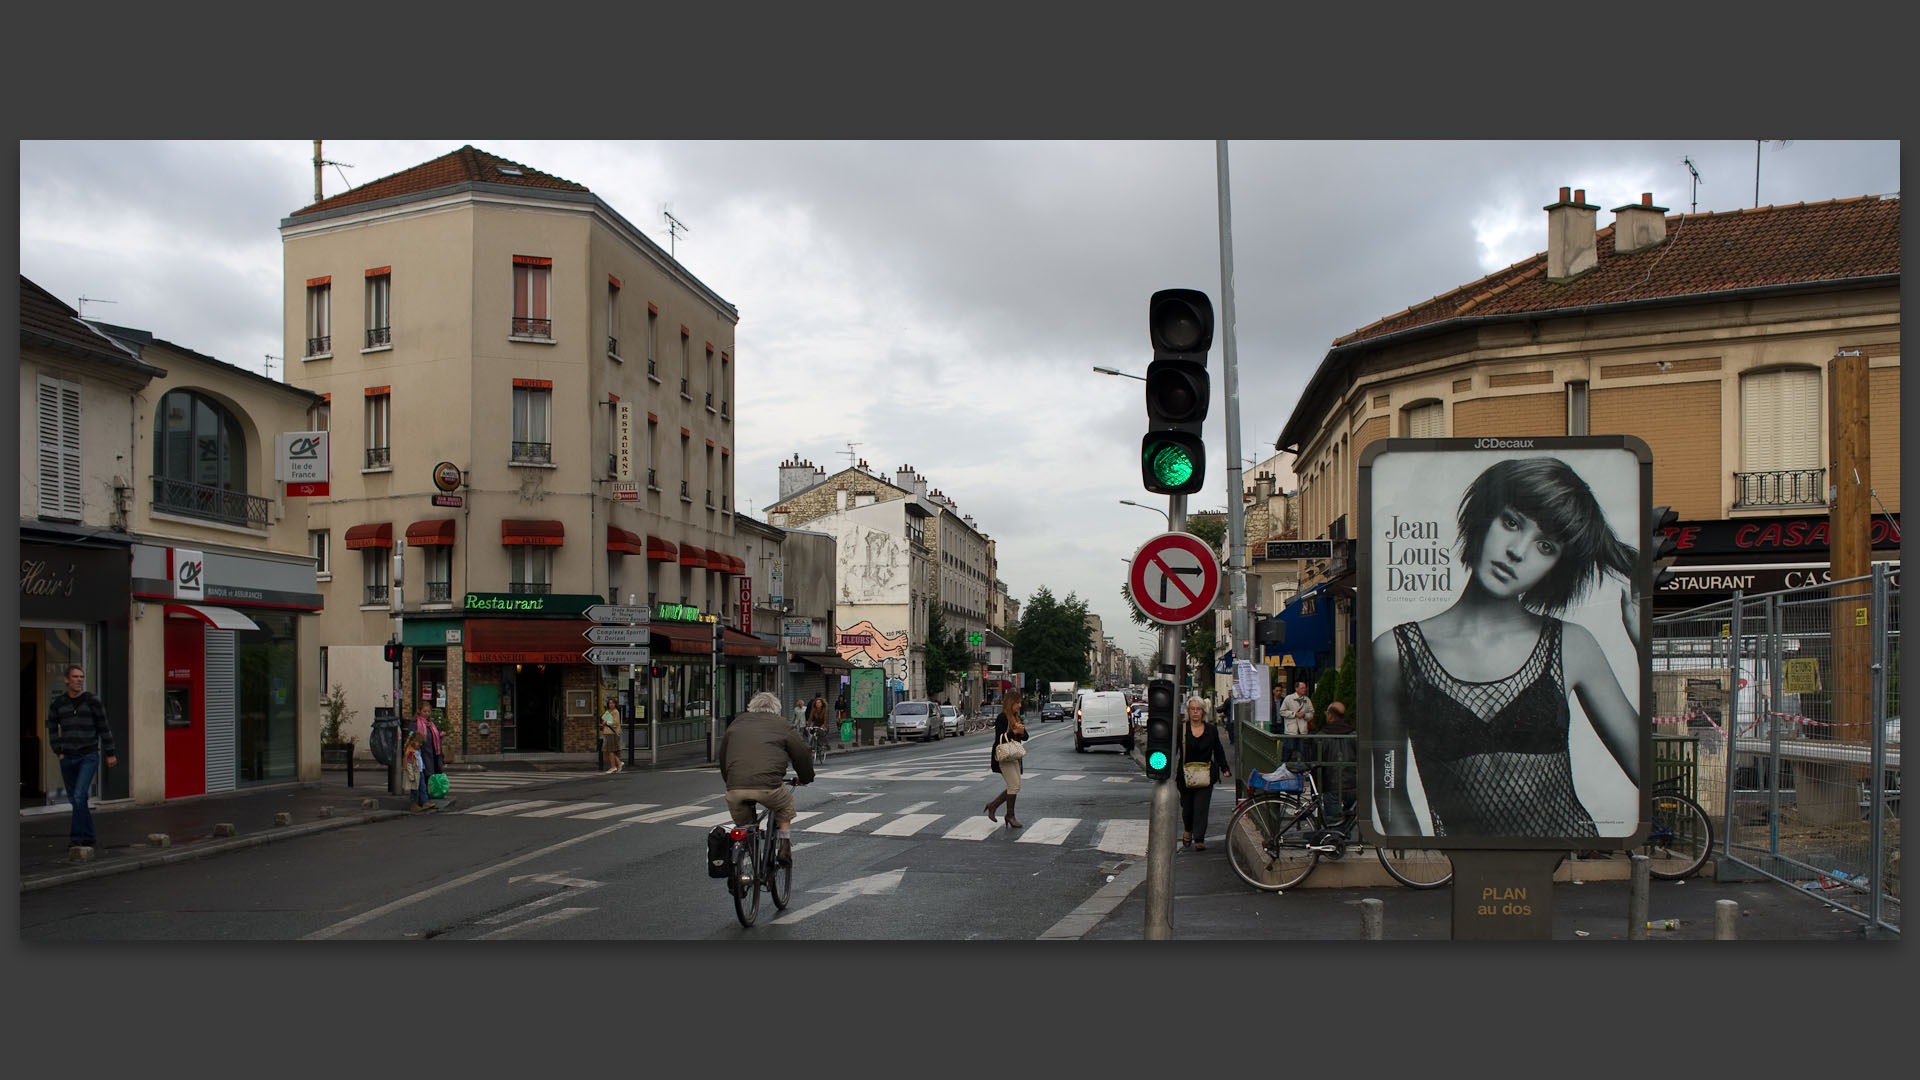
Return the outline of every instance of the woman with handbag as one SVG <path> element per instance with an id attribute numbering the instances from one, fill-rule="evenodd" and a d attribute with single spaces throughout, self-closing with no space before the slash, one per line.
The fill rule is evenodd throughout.
<path id="1" fill-rule="evenodd" d="M 1015 805 L 1021 782 L 1022 762 L 1025 752 L 1024 742 L 1029 736 L 1021 716 L 1021 694 L 1016 690 L 1010 690 L 1003 696 L 1000 713 L 995 722 L 995 735 L 990 756 L 990 767 L 1002 776 L 1006 789 L 986 805 L 985 811 L 990 820 L 998 821 L 993 811 L 1004 803 L 1006 810 L 1006 827 L 1011 830 L 1023 827 L 1015 818 Z"/>
<path id="2" fill-rule="evenodd" d="M 1183 831 L 1182 848 L 1206 850 L 1205 837 L 1213 785 L 1219 780 L 1232 778 L 1218 731 L 1208 720 L 1206 704 L 1200 697 L 1192 697 L 1186 705 L 1187 723 L 1181 727 L 1181 768 L 1173 775 L 1181 797 Z"/>

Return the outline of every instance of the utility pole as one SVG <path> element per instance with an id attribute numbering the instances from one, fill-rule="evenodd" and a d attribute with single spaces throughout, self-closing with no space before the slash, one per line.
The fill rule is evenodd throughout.
<path id="1" fill-rule="evenodd" d="M 1829 635 L 1832 675 L 1831 689 L 1833 732 L 1837 740 L 1863 745 L 1871 743 L 1871 634 L 1886 632 L 1868 619 L 1870 583 L 1863 579 L 1871 573 L 1870 528 L 1871 457 L 1869 439 L 1869 364 L 1861 349 L 1839 350 L 1828 364 L 1829 436 L 1830 448 L 1829 495 L 1830 574 L 1834 583 L 1829 590 Z M 1834 797 L 1804 808 L 1822 821 L 1848 820 L 1855 813 L 1851 798 Z M 1854 769 L 1832 765 L 1834 783 L 1822 786 L 1830 792 L 1853 792 Z"/>
<path id="2" fill-rule="evenodd" d="M 1217 141 L 1217 178 L 1220 240 L 1225 418 L 1228 464 L 1227 491 L 1228 528 L 1228 572 L 1232 653 L 1237 662 L 1246 658 L 1251 638 L 1248 616 L 1246 571 L 1248 563 L 1245 531 L 1237 374 L 1228 152 L 1226 139 Z M 1242 704 L 1235 704 L 1233 732 L 1243 730 L 1240 725 L 1251 718 L 1251 703 L 1246 703 L 1247 714 L 1241 714 Z"/>
<path id="3" fill-rule="evenodd" d="M 1144 940 L 1170 940 L 1172 935 L 1173 899 L 1172 866 L 1175 836 L 1178 825 L 1178 797 L 1171 779 L 1153 780 L 1150 807 L 1146 886 L 1146 907 L 1143 934 Z M 1162 624 L 1159 633 L 1159 662 L 1163 676 L 1175 680 L 1176 727 L 1187 722 L 1178 687 L 1184 685 L 1181 628 Z M 1187 523 L 1186 495 L 1169 495 L 1169 532 L 1185 532 Z"/>

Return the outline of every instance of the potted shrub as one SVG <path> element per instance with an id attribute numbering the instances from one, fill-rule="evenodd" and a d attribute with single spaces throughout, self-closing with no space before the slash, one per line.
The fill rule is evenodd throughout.
<path id="1" fill-rule="evenodd" d="M 342 731 L 345 724 L 357 715 L 357 711 L 348 706 L 343 687 L 335 683 L 323 705 L 321 733 L 322 764 L 345 765 L 353 752 L 354 742 L 343 736 Z"/>

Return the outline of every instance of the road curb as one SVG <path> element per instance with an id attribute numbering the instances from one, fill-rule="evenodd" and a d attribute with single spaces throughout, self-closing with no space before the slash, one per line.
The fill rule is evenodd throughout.
<path id="1" fill-rule="evenodd" d="M 22 878 L 20 892 L 26 893 L 83 880 L 216 856 L 228 852 L 294 838 L 328 830 L 408 815 L 406 811 L 376 810 L 331 818 L 300 825 L 277 827 L 272 830 L 175 848 L 160 849 L 103 863 L 96 862 L 83 868 Z"/>

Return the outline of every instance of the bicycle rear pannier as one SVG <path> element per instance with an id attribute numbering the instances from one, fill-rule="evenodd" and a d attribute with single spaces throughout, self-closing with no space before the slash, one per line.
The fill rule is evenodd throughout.
<path id="1" fill-rule="evenodd" d="M 708 873 L 711 878 L 725 878 L 729 876 L 729 867 L 731 844 L 728 825 L 715 825 L 708 834 L 706 848 Z"/>

